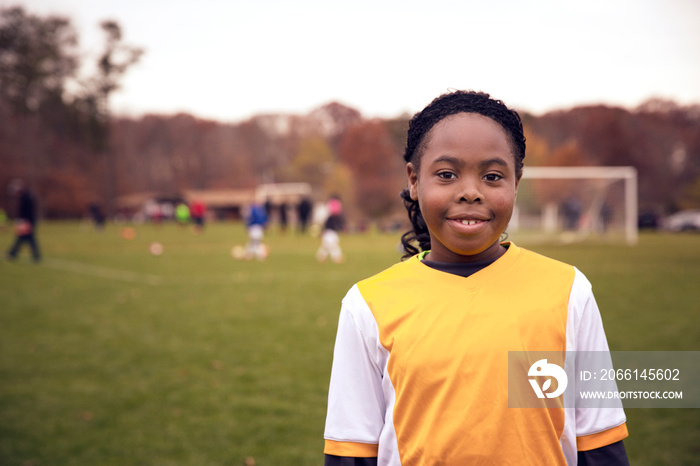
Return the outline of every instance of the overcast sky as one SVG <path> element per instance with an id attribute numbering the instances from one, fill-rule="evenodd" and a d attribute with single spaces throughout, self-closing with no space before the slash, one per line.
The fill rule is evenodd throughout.
<path id="1" fill-rule="evenodd" d="M 144 48 L 146 53 L 123 80 L 123 89 L 114 95 L 111 108 L 119 114 L 168 113 L 183 112 L 220 121 L 240 121 L 258 113 L 303 113 L 334 100 L 355 108 L 368 117 L 390 117 L 418 111 L 438 95 L 452 88 L 483 90 L 517 108 L 537 113 L 584 104 L 601 103 L 633 107 L 651 97 L 670 98 L 682 104 L 700 103 L 700 0 L 344 0 L 0 0 L 0 6 L 23 5 L 29 12 L 42 15 L 56 13 L 70 17 L 80 33 L 82 50 L 97 52 L 101 47 L 100 20 L 115 19 L 122 27 L 126 42 Z"/>

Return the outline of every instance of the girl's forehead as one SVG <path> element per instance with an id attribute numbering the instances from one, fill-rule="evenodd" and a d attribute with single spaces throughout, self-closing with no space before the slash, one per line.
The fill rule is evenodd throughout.
<path id="1" fill-rule="evenodd" d="M 459 113 L 446 117 L 434 125 L 425 141 L 425 147 L 430 149 L 430 146 L 448 144 L 475 144 L 484 143 L 495 144 L 510 150 L 509 144 L 510 140 L 506 130 L 496 121 L 488 117 L 479 114 L 471 113 Z"/>
<path id="2" fill-rule="evenodd" d="M 501 160 L 507 165 L 515 169 L 517 164 L 512 142 L 506 130 L 496 121 L 480 114 L 470 113 L 460 113 L 446 117 L 434 125 L 422 143 L 417 167 L 422 167 L 449 160 L 456 162 L 460 159 L 464 162 L 477 163 L 481 160 Z"/>
<path id="3" fill-rule="evenodd" d="M 495 126 L 505 133 L 505 129 L 495 120 L 487 116 L 478 113 L 468 112 L 461 112 L 446 116 L 435 124 L 431 130 L 433 132 L 447 126 L 470 126 L 474 125 Z"/>

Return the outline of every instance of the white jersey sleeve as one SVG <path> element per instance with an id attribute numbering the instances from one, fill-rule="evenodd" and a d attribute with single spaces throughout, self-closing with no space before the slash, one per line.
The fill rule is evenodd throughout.
<path id="1" fill-rule="evenodd" d="M 378 329 L 372 313 L 362 297 L 358 288 L 354 286 L 343 299 L 339 320 L 334 352 L 329 393 L 328 407 L 324 439 L 342 444 L 350 444 L 349 450 L 331 451 L 330 454 L 348 453 L 342 456 L 366 456 L 361 454 L 353 454 L 352 443 L 373 445 L 368 449 L 362 451 L 376 451 L 383 425 L 386 407 L 382 390 L 382 380 L 387 357 L 384 350 L 379 343 Z M 329 452 L 327 441 L 326 454 Z"/>
<path id="2" fill-rule="evenodd" d="M 584 352 L 602 352 L 609 353 L 609 349 L 600 312 L 592 291 L 592 286 L 585 276 L 577 269 L 570 296 L 567 326 L 567 351 L 573 351 L 577 354 Z M 570 433 L 571 438 L 575 434 L 578 450 L 587 450 L 600 447 L 618 441 L 627 436 L 625 424 L 626 418 L 620 400 L 615 407 L 605 408 L 586 408 L 576 407 L 573 413 L 567 413 L 567 417 L 573 414 L 575 419 L 569 426 L 575 431 Z"/>

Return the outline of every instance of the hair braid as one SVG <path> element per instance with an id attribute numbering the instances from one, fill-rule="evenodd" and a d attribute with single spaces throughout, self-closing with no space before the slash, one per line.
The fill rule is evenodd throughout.
<path id="1" fill-rule="evenodd" d="M 400 194 L 403 201 L 404 205 L 407 210 L 412 229 L 404 233 L 401 238 L 402 245 L 406 253 L 404 256 L 405 258 L 410 257 L 421 252 L 421 251 L 430 249 L 430 235 L 420 210 L 418 202 L 411 199 L 409 189 L 404 189 Z M 418 242 L 418 249 L 413 243 Z"/>

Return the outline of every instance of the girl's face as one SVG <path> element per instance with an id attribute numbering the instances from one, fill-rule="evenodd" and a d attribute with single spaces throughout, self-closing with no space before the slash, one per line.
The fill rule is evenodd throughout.
<path id="1" fill-rule="evenodd" d="M 519 180 L 516 176 L 514 155 L 505 130 L 493 120 L 480 114 L 460 113 L 445 118 L 436 124 L 426 136 L 418 169 L 411 163 L 406 164 L 411 198 L 418 201 L 431 238 L 431 251 L 427 259 L 442 262 L 459 262 L 480 261 L 498 258 L 504 252 L 498 240 L 510 221 L 516 197 Z"/>

